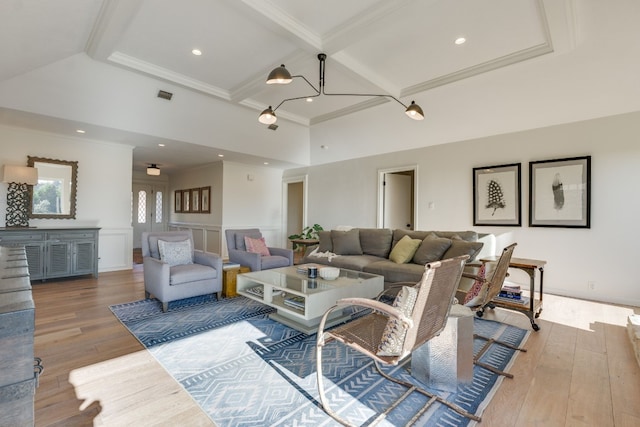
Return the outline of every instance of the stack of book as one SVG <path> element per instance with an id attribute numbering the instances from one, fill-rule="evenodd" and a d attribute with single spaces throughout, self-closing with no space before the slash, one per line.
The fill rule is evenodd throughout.
<path id="1" fill-rule="evenodd" d="M 500 297 L 512 299 L 517 300 L 522 300 L 522 291 L 520 285 L 508 283 L 505 283 L 502 288 L 499 294 Z"/>
<path id="2" fill-rule="evenodd" d="M 292 295 L 288 296 L 284 299 L 284 304 L 298 310 L 304 311 L 305 305 L 305 298 L 301 296 Z"/>

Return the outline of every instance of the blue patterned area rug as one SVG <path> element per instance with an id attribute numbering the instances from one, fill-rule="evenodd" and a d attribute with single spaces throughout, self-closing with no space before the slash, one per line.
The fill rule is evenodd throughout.
<path id="1" fill-rule="evenodd" d="M 162 312 L 160 303 L 153 299 L 112 306 L 112 312 L 190 394 L 218 426 L 332 426 L 339 425 L 320 408 L 316 382 L 315 351 L 315 335 L 308 336 L 269 319 L 271 308 L 243 297 L 218 301 L 213 297 L 197 297 L 174 303 L 166 314 Z M 406 390 L 378 375 L 370 359 L 335 342 L 326 345 L 322 353 L 327 396 L 334 402 L 333 408 L 356 425 L 367 425 L 398 396 Z M 472 385 L 461 387 L 454 393 L 426 388 L 461 406 L 470 412 L 480 415 L 504 378 L 475 365 Z M 528 336 L 528 331 L 502 323 L 474 318 L 474 333 L 522 346 Z M 419 426 L 468 426 L 476 424 L 437 403 L 415 423 Z M 414 393 L 378 425 L 385 426 L 403 425 L 426 402 L 421 395 Z M 515 351 L 494 344 L 481 360 L 501 370 L 508 370 L 515 358 Z M 387 371 L 407 381 L 416 382 L 407 370 L 410 360 Z M 475 340 L 474 351 L 479 351 L 485 341 Z"/>

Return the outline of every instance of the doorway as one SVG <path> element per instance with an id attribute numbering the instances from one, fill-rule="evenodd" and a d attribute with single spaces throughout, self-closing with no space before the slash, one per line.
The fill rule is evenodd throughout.
<path id="1" fill-rule="evenodd" d="M 282 229 L 284 234 L 283 238 L 284 247 L 289 247 L 290 243 L 287 238 L 290 235 L 300 233 L 305 226 L 307 219 L 306 215 L 307 181 L 307 176 L 289 177 L 283 181 L 283 224 Z M 294 253 L 294 258 L 300 254 Z"/>
<path id="2" fill-rule="evenodd" d="M 378 195 L 378 227 L 381 228 L 415 230 L 417 227 L 416 221 L 417 215 L 417 187 L 416 182 L 417 166 L 409 166 L 397 168 L 381 170 L 379 172 Z"/>
<path id="3" fill-rule="evenodd" d="M 133 249 L 141 248 L 141 236 L 143 232 L 164 231 L 166 222 L 167 202 L 166 191 L 164 186 L 149 184 L 134 183 L 132 186 L 132 209 Z"/>

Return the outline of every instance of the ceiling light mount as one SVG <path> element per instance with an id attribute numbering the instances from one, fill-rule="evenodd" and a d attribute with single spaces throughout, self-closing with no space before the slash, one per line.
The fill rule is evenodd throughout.
<path id="1" fill-rule="evenodd" d="M 261 113 L 258 119 L 260 123 L 272 125 L 278 120 L 275 111 L 286 102 L 295 100 L 304 99 L 309 103 L 312 99 L 321 95 L 334 96 L 350 96 L 373 97 L 380 97 L 392 99 L 403 106 L 407 115 L 414 120 L 424 120 L 424 113 L 420 106 L 413 101 L 407 106 L 394 96 L 387 94 L 365 94 L 343 93 L 325 93 L 325 66 L 327 55 L 323 53 L 319 53 L 317 57 L 319 61 L 319 82 L 317 88 L 302 75 L 291 75 L 284 64 L 276 68 L 269 73 L 266 84 L 286 84 L 291 83 L 294 78 L 302 78 L 313 90 L 315 94 L 284 99 L 274 109 L 270 106 Z"/>
<path id="2" fill-rule="evenodd" d="M 159 176 L 160 174 L 160 168 L 156 165 L 158 164 L 151 164 L 147 167 L 146 171 L 147 175 L 155 176 Z"/>

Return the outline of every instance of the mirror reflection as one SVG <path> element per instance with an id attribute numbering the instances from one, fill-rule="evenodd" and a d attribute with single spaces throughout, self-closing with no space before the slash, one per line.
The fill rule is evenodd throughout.
<path id="1" fill-rule="evenodd" d="M 38 184 L 30 187 L 30 198 L 31 202 L 29 218 L 54 218 L 75 219 L 76 201 L 77 161 L 68 161 L 28 156 L 28 166 L 38 168 Z"/>

